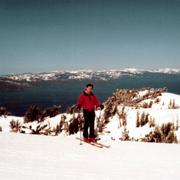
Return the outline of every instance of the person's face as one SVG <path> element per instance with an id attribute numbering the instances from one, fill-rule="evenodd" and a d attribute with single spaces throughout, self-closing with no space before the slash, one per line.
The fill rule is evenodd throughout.
<path id="1" fill-rule="evenodd" d="M 93 92 L 93 88 L 91 86 L 87 86 L 89 87 L 86 87 L 86 92 L 89 94 Z"/>

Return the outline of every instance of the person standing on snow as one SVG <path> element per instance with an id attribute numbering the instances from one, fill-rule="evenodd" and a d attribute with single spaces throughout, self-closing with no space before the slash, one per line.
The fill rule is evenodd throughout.
<path id="1" fill-rule="evenodd" d="M 95 142 L 94 124 L 95 118 L 95 110 L 98 109 L 103 109 L 104 106 L 101 103 L 93 93 L 93 84 L 87 84 L 83 93 L 81 93 L 77 101 L 77 105 L 79 109 L 82 108 L 83 110 L 84 122 L 84 126 L 83 135 L 84 141 L 89 142 Z M 88 129 L 90 129 L 90 133 L 88 133 Z"/>

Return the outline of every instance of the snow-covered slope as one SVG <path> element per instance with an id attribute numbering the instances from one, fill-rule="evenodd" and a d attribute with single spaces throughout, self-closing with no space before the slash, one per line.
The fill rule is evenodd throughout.
<path id="1" fill-rule="evenodd" d="M 153 180 L 157 180 L 161 179 L 166 180 L 179 180 L 180 176 L 179 165 L 180 167 L 180 158 L 179 154 L 180 150 L 180 146 L 175 144 L 153 144 L 147 143 L 125 142 L 113 142 L 110 149 L 100 149 L 87 144 L 79 145 L 79 142 L 75 138 L 75 136 L 65 136 L 61 135 L 56 137 L 48 136 L 25 135 L 9 133 L 0 133 L 1 150 L 0 153 L 0 175 L 2 180 L 35 180 L 39 179 L 48 180 L 85 180 L 83 179 L 92 180 L 117 180 L 121 179 L 126 180 Z"/>
<path id="2" fill-rule="evenodd" d="M 158 138 L 158 136 L 162 136 L 166 139 L 165 142 L 171 142 L 167 140 L 171 134 L 173 136 L 170 138 L 176 137 L 178 142 L 180 142 L 180 95 L 173 94 L 171 93 L 163 92 L 158 95 L 158 91 L 152 94 L 149 92 L 152 90 L 145 90 L 141 91 L 138 91 L 136 97 L 134 97 L 134 101 L 127 102 L 126 101 L 122 102 L 127 104 L 125 105 L 122 104 L 118 105 L 113 102 L 113 98 L 109 100 L 110 107 L 113 108 L 117 105 L 117 109 L 115 113 L 109 117 L 109 122 L 106 126 L 106 131 L 110 132 L 109 135 L 115 140 L 121 139 L 122 140 L 148 141 L 149 142 L 162 142 Z M 123 97 L 122 92 L 118 97 Z M 129 96 L 134 96 L 134 94 L 130 94 Z M 138 102 L 133 104 L 136 100 Z M 172 129 L 172 134 L 170 132 Z M 128 105 L 129 102 L 129 107 Z"/>
<path id="3" fill-rule="evenodd" d="M 180 167 L 180 155 L 179 157 L 180 148 L 180 144 L 146 143 L 147 142 L 175 142 L 173 138 L 176 136 L 178 142 L 180 142 L 180 95 L 165 92 L 164 89 L 138 89 L 134 90 L 120 90 L 114 93 L 105 103 L 105 109 L 96 111 L 96 128 L 102 143 L 112 146 L 109 148 L 98 148 L 85 143 L 82 146 L 76 138 L 80 136 L 80 132 L 69 135 L 70 132 L 69 125 L 75 120 L 82 117 L 82 114 L 75 113 L 71 114 L 63 113 L 51 118 L 47 117 L 43 122 L 34 121 L 29 123 L 24 123 L 24 117 L 0 116 L 0 126 L 2 130 L 0 137 L 1 148 L 0 153 L 0 176 L 2 180 L 47 179 L 83 179 L 108 179 L 145 180 L 158 179 L 169 180 L 179 180 L 180 176 L 179 165 Z M 18 122 L 16 129 L 18 133 L 12 133 L 12 128 L 9 127 L 11 121 Z M 166 130 L 162 129 L 163 125 L 171 123 Z M 32 134 L 45 134 L 50 136 L 38 135 L 29 135 Z M 143 113 L 148 116 L 143 120 Z M 100 125 L 102 122 L 102 132 Z M 144 142 L 134 142 L 136 141 L 146 141 Z M 57 131 L 59 127 L 60 131 Z"/>

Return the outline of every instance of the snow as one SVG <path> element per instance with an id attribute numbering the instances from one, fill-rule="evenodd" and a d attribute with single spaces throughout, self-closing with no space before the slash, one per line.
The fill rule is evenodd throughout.
<path id="1" fill-rule="evenodd" d="M 49 136 L 26 135 L 10 133 L 1 133 L 0 136 L 1 147 L 0 158 L 0 175 L 3 180 L 22 180 L 27 179 L 31 180 L 40 179 L 61 179 L 66 180 L 77 179 L 107 179 L 117 179 L 135 180 L 133 179 L 144 180 L 161 179 L 168 180 L 172 179 L 175 180 L 180 178 L 180 173 L 179 169 L 180 163 L 180 158 L 179 154 L 180 150 L 180 146 L 178 145 L 141 143 L 137 142 L 119 142 L 113 141 L 110 149 L 101 149 L 87 144 L 79 145 L 79 141 L 75 140 L 75 136 L 59 136 L 55 137 Z"/>
<path id="2" fill-rule="evenodd" d="M 134 74 L 140 74 L 141 72 L 142 71 L 135 68 L 126 68 L 121 71 L 126 72 L 128 72 Z"/>
<path id="3" fill-rule="evenodd" d="M 158 69 L 151 71 L 153 72 L 164 73 L 173 74 L 180 73 L 180 69 L 178 68 L 161 68 L 163 69 Z"/>
<path id="4" fill-rule="evenodd" d="M 11 116 L 3 117 L 5 116 L 0 116 L 0 127 L 2 127 L 2 131 L 5 132 L 10 132 L 11 130 L 10 126 L 9 126 L 11 121 L 13 121 L 11 120 L 17 121 L 21 124 L 23 124 L 24 120 L 24 118 L 22 117 Z"/>
<path id="5" fill-rule="evenodd" d="M 180 107 L 180 95 L 178 95 L 171 93 L 165 92 L 167 93 L 162 93 L 162 97 L 161 95 L 160 99 L 162 103 L 160 104 L 163 104 L 167 106 L 168 106 L 171 100 L 173 103 L 173 99 L 175 101 L 175 105 L 179 105 Z"/>
<path id="6" fill-rule="evenodd" d="M 129 136 L 134 139 L 137 140 L 141 139 L 154 130 L 154 128 L 150 127 L 149 123 L 148 123 L 142 127 L 136 127 L 137 115 L 138 112 L 141 116 L 143 114 L 141 113 L 149 114 L 149 119 L 150 119 L 154 120 L 156 125 L 160 126 L 164 123 L 168 123 L 170 122 L 174 124 L 175 125 L 180 125 L 180 95 L 172 94 L 174 93 L 170 93 L 164 92 L 166 93 L 162 93 L 162 95 L 157 97 L 161 100 L 157 103 L 153 103 L 152 107 L 150 108 L 143 108 L 135 109 L 137 108 L 127 107 L 125 109 L 126 114 L 127 112 L 127 122 L 126 129 L 129 133 Z M 124 127 L 120 125 L 120 120 L 117 114 L 115 114 L 110 120 L 110 121 L 106 127 L 106 131 L 110 131 L 110 132 L 109 136 L 113 138 L 114 139 L 119 139 L 120 137 L 124 131 Z M 178 108 L 174 109 L 169 108 L 169 104 L 170 100 L 172 100 L 175 99 L 175 103 L 177 107 Z M 180 127 L 175 133 L 179 142 L 180 142 Z M 143 90 L 145 91 L 140 91 L 137 96 L 142 96 L 146 94 L 148 90 Z M 153 101 L 152 99 L 148 99 L 144 101 L 142 102 L 148 102 Z M 119 105 L 118 110 L 123 109 Z"/>

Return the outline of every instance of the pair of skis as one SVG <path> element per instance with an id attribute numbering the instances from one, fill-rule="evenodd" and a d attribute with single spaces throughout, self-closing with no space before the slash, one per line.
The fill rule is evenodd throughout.
<path id="1" fill-rule="evenodd" d="M 80 141 L 88 144 L 99 148 L 110 148 L 110 145 L 106 145 L 102 143 L 95 141 L 97 142 L 87 142 L 83 140 L 85 139 L 77 137 L 75 138 L 79 140 L 80 140 Z"/>

